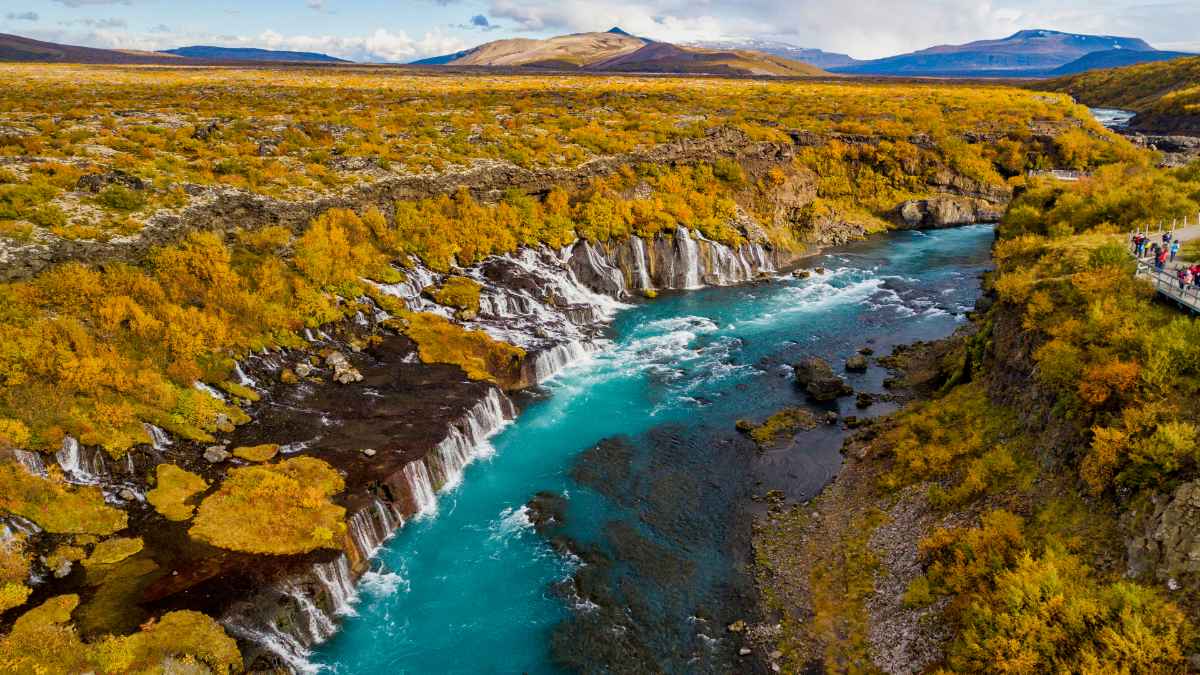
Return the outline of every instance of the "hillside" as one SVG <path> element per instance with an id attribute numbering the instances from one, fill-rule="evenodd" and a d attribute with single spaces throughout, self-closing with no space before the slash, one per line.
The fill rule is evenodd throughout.
<path id="1" fill-rule="evenodd" d="M 125 50 L 108 50 L 46 42 L 9 34 L 0 34 L 0 61 L 21 62 L 50 62 L 96 64 L 178 64 L 181 57 L 162 53 Z"/>
<path id="2" fill-rule="evenodd" d="M 1145 41 L 1135 38 L 1075 34 L 1044 30 L 1024 30 L 1002 39 L 978 41 L 960 45 L 942 45 L 906 54 L 830 69 L 842 73 L 908 76 L 1019 76 L 1035 74 L 1061 66 L 1093 52 L 1115 50 L 1142 52 L 1155 51 Z"/>
<path id="3" fill-rule="evenodd" d="M 1195 55 L 1182 52 L 1164 51 L 1157 51 L 1145 52 L 1122 50 L 1107 50 L 1088 54 L 1078 59 L 1046 73 L 1048 77 L 1056 77 L 1074 75 L 1094 70 L 1098 70 L 1123 67 L 1140 64 L 1184 58 Z"/>
<path id="4" fill-rule="evenodd" d="M 691 41 L 679 44 L 685 47 L 692 47 L 710 50 L 733 51 L 755 51 L 809 64 L 824 69 L 849 66 L 859 63 L 859 61 L 845 54 L 824 51 L 819 49 L 805 48 L 778 41 L 754 39 L 727 39 L 725 40 Z"/>
<path id="5" fill-rule="evenodd" d="M 821 75 L 822 71 L 809 65 L 765 53 L 741 50 L 718 50 L 679 46 L 632 36 L 617 27 L 606 32 L 565 35 L 542 40 L 517 38 L 490 42 L 460 53 L 430 58 L 415 62 L 419 65 L 481 66 L 488 67 L 517 67 L 604 72 L 798 76 Z"/>
<path id="6" fill-rule="evenodd" d="M 271 50 L 252 48 L 237 48 L 213 46 L 189 46 L 166 50 L 162 50 L 161 53 L 184 57 L 216 61 L 257 61 L 266 62 L 273 61 L 339 63 L 350 63 L 348 61 L 320 53 Z"/>
<path id="7" fill-rule="evenodd" d="M 1089 106 L 1133 110 L 1139 114 L 1130 122 L 1130 128 L 1144 132 L 1200 135 L 1200 57 L 1191 57 L 1108 70 L 1095 71 L 1049 81 L 1040 86 L 1048 90 L 1068 93 Z"/>

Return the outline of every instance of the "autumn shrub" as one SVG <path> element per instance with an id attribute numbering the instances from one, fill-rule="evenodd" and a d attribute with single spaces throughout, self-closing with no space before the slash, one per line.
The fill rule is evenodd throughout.
<path id="1" fill-rule="evenodd" d="M 170 463 L 161 463 L 156 468 L 157 477 L 155 487 L 146 494 L 147 501 L 164 517 L 172 521 L 185 521 L 191 518 L 196 507 L 188 503 L 195 496 L 207 489 L 208 483 L 201 477 Z"/>
<path id="2" fill-rule="evenodd" d="M 344 489 L 343 479 L 332 467 L 320 460 L 308 457 L 297 457 L 274 464 L 250 466 L 231 469 L 219 489 L 201 503 L 189 535 L 218 547 L 242 552 L 281 555 L 304 553 L 320 548 L 339 548 L 345 533 L 345 509 L 329 500 Z"/>
<path id="3" fill-rule="evenodd" d="M 70 672 L 93 672 L 108 675 L 162 673 L 169 658 L 175 660 L 177 668 L 200 669 L 220 675 L 230 675 L 242 671 L 243 665 L 236 641 L 227 635 L 221 625 L 206 615 L 191 611 L 170 612 L 142 626 L 139 631 L 127 636 L 109 636 L 84 644 L 70 620 L 79 603 L 77 595 L 61 595 L 50 599 L 16 619 L 10 633 L 0 638 L 0 671 L 17 673 Z"/>
<path id="4" fill-rule="evenodd" d="M 131 537 L 123 538 L 119 537 L 104 540 L 96 544 L 88 558 L 83 561 L 85 565 L 91 566 L 100 565 L 108 565 L 120 562 L 139 552 L 143 549 L 144 544 L 141 538 Z"/>
<path id="5" fill-rule="evenodd" d="M 427 313 L 410 313 L 404 317 L 408 323 L 405 332 L 417 345 L 420 358 L 427 363 L 445 363 L 459 366 L 472 379 L 495 382 L 506 388 L 518 387 L 524 383 L 523 369 L 525 354 L 524 349 L 493 339 L 486 332 L 468 330 L 440 316 Z"/>
<path id="6" fill-rule="evenodd" d="M 0 461 L 0 499 L 0 509 L 32 521 L 47 532 L 63 534 L 69 533 L 112 534 L 127 527 L 127 516 L 123 511 L 107 505 L 100 488 L 84 486 L 68 486 L 53 477 L 45 478 L 29 474 L 19 465 L 11 461 Z"/>
<path id="7" fill-rule="evenodd" d="M 453 276 L 448 278 L 438 287 L 432 287 L 424 290 L 434 301 L 445 306 L 478 313 L 480 306 L 480 295 L 481 285 L 474 280 L 467 277 Z"/>

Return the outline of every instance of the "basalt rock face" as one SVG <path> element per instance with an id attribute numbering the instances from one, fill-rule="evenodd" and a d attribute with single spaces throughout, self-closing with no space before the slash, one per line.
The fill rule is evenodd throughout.
<path id="1" fill-rule="evenodd" d="M 1178 486 L 1173 493 L 1156 497 L 1149 513 L 1137 526 L 1141 533 L 1127 541 L 1127 563 L 1129 575 L 1135 578 L 1149 577 L 1177 588 L 1188 580 L 1194 580 L 1200 571 L 1200 481 L 1192 481 Z"/>
<path id="2" fill-rule="evenodd" d="M 252 421 L 205 445 L 173 438 L 156 427 L 146 427 L 151 441 L 114 462 L 103 450 L 68 439 L 53 457 L 21 451 L 16 457 L 27 470 L 44 475 L 53 460 L 71 482 L 100 486 L 109 502 L 128 511 L 132 531 L 145 540 L 145 555 L 157 565 L 129 599 L 134 626 L 162 611 L 191 608 L 217 617 L 240 642 L 249 668 L 305 670 L 311 648 L 334 634 L 341 616 L 351 611 L 357 582 L 384 541 L 415 517 L 435 512 L 438 492 L 459 480 L 465 466 L 490 450 L 487 439 L 515 417 L 517 410 L 506 394 L 490 383 L 466 381 L 458 366 L 422 363 L 410 338 L 390 331 L 387 312 L 365 297 L 354 299 L 364 310 L 340 323 L 304 332 L 306 347 L 248 354 L 235 366 L 233 381 L 260 394 L 260 402 L 244 404 Z M 604 243 L 581 241 L 561 249 L 523 249 L 452 273 L 472 278 L 481 284 L 479 313 L 466 318 L 422 295 L 422 290 L 445 276 L 416 264 L 408 266 L 404 283 L 380 287 L 415 311 L 431 312 L 526 349 L 523 381 L 535 385 L 601 346 L 614 313 L 646 292 L 745 282 L 773 273 L 786 258 L 759 242 L 732 249 L 682 227 L 665 237 Z M 258 556 L 214 548 L 187 536 L 188 523 L 166 523 L 144 499 L 157 465 L 169 461 L 218 485 L 228 469 L 246 464 L 227 448 L 277 443 L 283 456 L 310 455 L 328 462 L 345 477 L 346 490 L 336 498 L 347 511 L 347 532 L 339 547 L 295 556 Z M 60 591 L 59 583 L 79 583 L 80 572 L 67 569 L 61 582 L 49 573 L 37 593 Z M 197 388 L 217 398 L 227 395 L 198 382 Z M 29 523 L 3 523 L 0 530 L 34 526 Z"/>
<path id="3" fill-rule="evenodd" d="M 1003 206 L 978 198 L 943 195 L 923 200 L 912 200 L 902 203 L 893 214 L 893 221 L 907 229 L 936 229 L 985 222 L 997 222 L 1003 217 Z"/>

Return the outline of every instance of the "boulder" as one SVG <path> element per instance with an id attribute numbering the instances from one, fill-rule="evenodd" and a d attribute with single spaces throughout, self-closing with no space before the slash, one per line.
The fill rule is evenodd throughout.
<path id="1" fill-rule="evenodd" d="M 218 464 L 227 461 L 231 455 L 224 445 L 217 445 L 213 446 L 209 446 L 205 451 L 203 455 L 204 460 L 212 464 Z"/>
<path id="2" fill-rule="evenodd" d="M 361 373 L 351 365 L 347 357 L 339 351 L 333 351 L 326 358 L 326 364 L 334 369 L 334 381 L 343 384 L 347 384 L 360 381 L 364 378 Z"/>
<path id="3" fill-rule="evenodd" d="M 856 402 L 856 407 L 860 409 L 864 409 L 869 407 L 875 403 L 875 398 L 872 394 L 864 392 L 857 393 Z"/>
<path id="4" fill-rule="evenodd" d="M 866 372 L 869 366 L 869 362 L 865 355 L 857 354 L 847 358 L 845 365 L 845 369 L 850 372 Z"/>
<path id="5" fill-rule="evenodd" d="M 299 362 L 294 369 L 296 375 L 301 378 L 305 378 L 312 374 L 313 368 L 311 365 L 305 362 Z"/>
<path id="6" fill-rule="evenodd" d="M 111 185 L 118 185 L 133 190 L 142 190 L 146 188 L 144 180 L 120 170 L 113 170 L 108 172 L 87 174 L 80 177 L 76 184 L 76 190 L 97 193 Z"/>
<path id="7" fill-rule="evenodd" d="M 818 357 L 808 357 L 793 365 L 797 386 L 801 387 L 815 400 L 821 402 L 831 401 L 843 396 L 851 395 L 854 391 L 842 378 L 834 373 L 829 363 Z"/>

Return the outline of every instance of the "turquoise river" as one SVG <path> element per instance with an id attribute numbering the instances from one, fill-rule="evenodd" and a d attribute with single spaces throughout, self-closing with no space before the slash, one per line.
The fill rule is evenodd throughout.
<path id="1" fill-rule="evenodd" d="M 761 454 L 733 428 L 740 417 L 759 421 L 784 406 L 808 405 L 793 384 L 789 364 L 810 353 L 828 359 L 839 372 L 846 357 L 868 345 L 881 355 L 897 344 L 946 336 L 962 324 L 978 293 L 994 232 L 987 225 L 935 231 L 891 233 L 827 251 L 804 261 L 802 268 L 824 270 L 802 280 L 789 275 L 768 283 L 667 294 L 619 312 L 604 348 L 519 400 L 520 417 L 491 439 L 495 451 L 469 467 L 462 482 L 441 494 L 437 511 L 405 527 L 381 552 L 360 587 L 354 615 L 346 617 L 342 631 L 312 654 L 315 669 L 346 674 L 376 673 L 753 672 L 740 658 L 724 626 L 752 612 L 750 524 L 763 493 L 778 488 L 791 500 L 809 499 L 838 471 L 842 430 L 824 426 Z M 526 505 L 537 494 L 560 508 L 558 528 L 536 532 Z M 883 392 L 884 369 L 846 378 L 859 391 Z M 861 414 L 850 397 L 831 407 L 846 415 Z M 866 414 L 886 413 L 892 406 L 880 402 Z"/>

